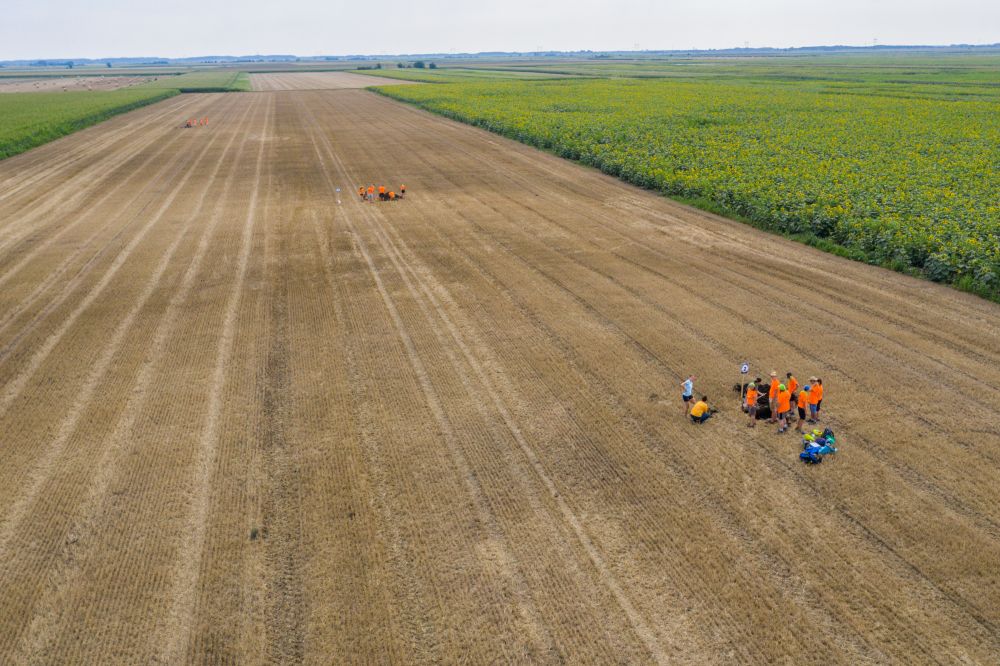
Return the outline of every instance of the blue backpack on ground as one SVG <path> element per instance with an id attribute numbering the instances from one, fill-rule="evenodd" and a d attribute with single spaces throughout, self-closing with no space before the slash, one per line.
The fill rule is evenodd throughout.
<path id="1" fill-rule="evenodd" d="M 807 464 L 819 464 L 823 461 L 823 456 L 829 454 L 838 452 L 834 446 L 835 440 L 833 431 L 829 428 L 826 428 L 820 437 L 812 434 L 807 435 L 803 440 L 803 450 L 799 456 L 800 460 Z"/>
<path id="2" fill-rule="evenodd" d="M 819 452 L 822 447 L 816 447 L 810 446 L 800 453 L 799 457 L 805 464 L 818 464 L 822 463 L 823 459 Z"/>

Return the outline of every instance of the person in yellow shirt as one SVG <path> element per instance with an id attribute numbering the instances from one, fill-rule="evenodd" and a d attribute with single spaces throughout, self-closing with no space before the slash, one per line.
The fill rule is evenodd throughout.
<path id="1" fill-rule="evenodd" d="M 707 403 L 707 396 L 702 396 L 700 400 L 692 407 L 690 413 L 691 421 L 696 424 L 704 423 L 707 419 L 711 417 L 711 411 Z"/>

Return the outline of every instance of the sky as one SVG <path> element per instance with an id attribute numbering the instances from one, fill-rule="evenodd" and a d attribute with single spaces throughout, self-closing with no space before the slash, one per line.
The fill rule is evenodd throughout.
<path id="1" fill-rule="evenodd" d="M 141 0 L 5 0 L 0 5 L 0 60 L 146 56 L 177 57 L 209 55 L 295 54 L 299 56 L 557 50 L 640 50 L 833 45 L 910 44 L 1000 43 L 1000 0 L 685 0 L 504 0 L 489 2 L 446 0 L 242 0 L 238 2 Z"/>

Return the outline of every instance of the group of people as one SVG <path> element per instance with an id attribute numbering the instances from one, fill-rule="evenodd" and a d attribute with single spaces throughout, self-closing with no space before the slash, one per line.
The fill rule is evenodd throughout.
<path id="1" fill-rule="evenodd" d="M 801 433 L 805 423 L 817 423 L 820 419 L 821 406 L 823 398 L 823 386 L 822 379 L 814 376 L 809 378 L 808 383 L 801 386 L 791 371 L 786 373 L 785 381 L 780 380 L 776 371 L 771 371 L 770 382 L 767 388 L 767 406 L 769 410 L 768 423 L 778 423 L 778 432 L 782 433 L 790 428 L 792 421 L 797 421 L 796 430 Z M 755 427 L 759 414 L 765 384 L 761 378 L 757 377 L 754 382 L 749 383 L 746 388 L 744 407 L 749 416 L 748 427 Z"/>
<path id="2" fill-rule="evenodd" d="M 790 428 L 793 421 L 797 421 L 796 430 L 802 433 L 804 424 L 819 422 L 823 396 L 822 378 L 810 377 L 807 384 L 801 385 L 791 371 L 787 372 L 784 380 L 779 379 L 777 372 L 771 371 L 769 384 L 766 388 L 763 379 L 758 377 L 744 387 L 736 386 L 743 397 L 743 409 L 749 416 L 748 427 L 755 427 L 759 418 L 766 418 L 769 423 L 778 423 L 778 433 L 783 433 Z M 699 401 L 694 399 L 694 387 L 695 375 L 690 375 L 682 384 L 682 410 L 694 424 L 702 424 L 717 411 L 708 405 L 708 396 L 702 395 Z"/>
<path id="3" fill-rule="evenodd" d="M 374 204 L 376 193 L 380 201 L 394 201 L 405 197 L 406 190 L 406 186 L 401 183 L 398 195 L 394 190 L 390 191 L 384 185 L 374 186 L 376 185 L 360 186 L 358 190 L 359 197 L 364 201 L 364 199 Z"/>

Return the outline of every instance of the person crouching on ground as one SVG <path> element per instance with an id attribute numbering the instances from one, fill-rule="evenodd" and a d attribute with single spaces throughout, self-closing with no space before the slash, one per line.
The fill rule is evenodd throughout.
<path id="1" fill-rule="evenodd" d="M 711 417 L 711 411 L 707 403 L 707 396 L 702 396 L 700 400 L 694 404 L 690 412 L 690 416 L 692 423 L 701 424 Z"/>
<path id="2" fill-rule="evenodd" d="M 749 422 L 746 427 L 755 427 L 757 416 L 757 406 L 758 392 L 756 388 L 756 384 L 752 382 L 748 385 L 746 395 L 746 402 L 747 412 L 749 416 Z"/>
<path id="3" fill-rule="evenodd" d="M 682 409 L 685 414 L 689 414 L 693 398 L 693 381 L 695 380 L 695 376 L 691 375 L 683 382 L 681 384 L 683 390 L 682 395 Z"/>

